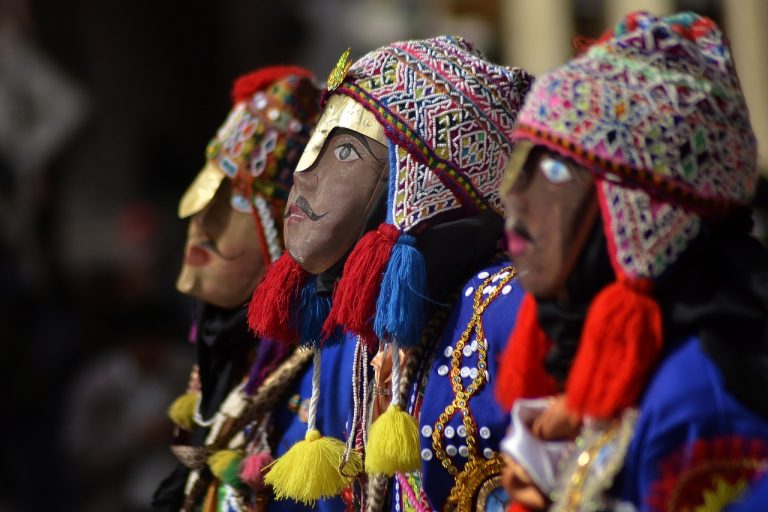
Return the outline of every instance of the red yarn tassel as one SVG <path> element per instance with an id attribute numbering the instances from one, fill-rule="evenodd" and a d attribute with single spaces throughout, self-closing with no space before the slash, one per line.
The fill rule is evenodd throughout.
<path id="1" fill-rule="evenodd" d="M 499 362 L 495 391 L 496 399 L 506 411 L 510 411 L 516 399 L 523 398 L 534 398 L 557 394 L 556 380 L 545 371 L 544 362 L 552 343 L 539 325 L 537 317 L 537 305 L 532 295 L 526 294 L 520 307 L 513 331 Z"/>
<path id="2" fill-rule="evenodd" d="M 377 344 L 377 338 L 373 329 L 373 321 L 376 311 L 376 304 L 387 263 L 389 261 L 392 249 L 399 235 L 397 228 L 390 224 L 382 224 L 374 231 L 370 231 L 363 236 L 350 254 L 344 267 L 342 276 L 334 293 L 331 311 L 323 327 L 323 336 L 327 337 L 340 325 L 345 332 L 361 336 L 366 345 L 374 348 Z"/>
<path id="3" fill-rule="evenodd" d="M 249 304 L 248 315 L 248 324 L 257 336 L 283 343 L 292 343 L 296 341 L 297 333 L 290 323 L 291 306 L 297 300 L 304 282 L 309 275 L 299 264 L 294 261 L 286 250 L 282 256 L 269 266 L 262 280 L 255 290 Z"/>
<path id="4" fill-rule="evenodd" d="M 568 378 L 566 389 L 568 407 L 576 413 L 597 418 L 611 418 L 625 408 L 636 405 L 651 372 L 655 367 L 663 346 L 662 317 L 658 304 L 650 294 L 652 286 L 651 280 L 623 281 L 611 283 L 597 294 L 588 311 L 578 351 Z"/>

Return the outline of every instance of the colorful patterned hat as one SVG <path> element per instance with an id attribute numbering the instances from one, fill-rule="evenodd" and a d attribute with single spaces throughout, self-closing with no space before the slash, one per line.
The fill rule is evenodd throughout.
<path id="1" fill-rule="evenodd" d="M 501 177 L 512 147 L 509 137 L 524 96 L 533 78 L 522 69 L 512 69 L 490 63 L 469 43 L 461 38 L 443 36 L 432 39 L 394 43 L 369 53 L 354 63 L 346 75 L 337 74 L 335 83 L 328 83 L 331 94 L 348 96 L 371 113 L 383 128 L 390 147 L 389 222 L 403 232 L 417 232 L 444 214 L 470 215 L 487 208 L 500 212 L 501 204 L 496 187 Z"/>
<path id="2" fill-rule="evenodd" d="M 264 68 L 241 77 L 235 82 L 232 93 L 234 105 L 227 118 L 207 147 L 206 164 L 185 193 L 179 205 L 179 217 L 184 218 L 199 212 L 209 204 L 225 177 L 231 180 L 233 186 L 232 207 L 243 212 L 255 212 L 268 262 L 276 260 L 282 252 L 281 218 L 292 183 L 293 170 L 306 144 L 319 112 L 320 90 L 313 84 L 311 72 L 302 68 L 290 66 Z"/>
<path id="3" fill-rule="evenodd" d="M 330 100 L 301 162 L 310 166 L 332 126 L 325 127 L 325 118 L 340 118 L 339 111 L 360 113 L 346 117 L 358 120 L 355 130 L 379 136 L 372 126 L 382 129 L 381 140 L 389 145 L 389 186 L 386 224 L 359 242 L 349 259 L 337 291 L 326 331 L 337 325 L 368 339 L 395 338 L 405 346 L 418 342 L 423 322 L 417 320 L 419 297 L 408 298 L 409 291 L 424 295 L 423 270 L 403 268 L 402 263 L 419 265 L 420 255 L 415 253 L 413 238 L 429 226 L 454 218 L 470 216 L 489 208 L 502 213 L 498 187 L 512 149 L 510 137 L 516 116 L 533 78 L 526 71 L 491 64 L 471 44 L 460 38 L 443 36 L 432 39 L 394 43 L 369 53 L 349 67 L 344 55 L 329 79 Z M 368 264 L 357 267 L 367 275 L 356 275 L 353 271 L 361 256 L 370 256 L 370 242 L 382 242 L 392 256 L 378 259 L 388 265 L 382 281 Z M 377 303 L 375 316 L 370 307 L 373 300 Z"/>
<path id="4" fill-rule="evenodd" d="M 518 143 L 502 187 L 503 193 L 513 184 L 533 145 L 542 145 L 579 163 L 594 174 L 606 237 L 617 280 L 596 293 L 589 306 L 576 355 L 566 382 L 567 407 L 583 416 L 608 418 L 637 403 L 664 349 L 663 315 L 653 291 L 657 279 L 671 267 L 699 233 L 704 219 L 721 219 L 732 209 L 747 205 L 754 191 L 757 177 L 755 139 L 729 47 L 721 31 L 711 20 L 689 12 L 661 18 L 640 11 L 629 15 L 594 45 L 586 53 L 538 79 L 521 111 L 513 137 Z M 531 391 L 531 383 L 554 385 L 541 363 L 548 341 L 537 320 L 535 299 L 524 300 L 508 350 L 502 359 L 497 391 L 503 402 L 555 392 Z"/>
<path id="5" fill-rule="evenodd" d="M 519 117 L 513 138 L 547 146 L 596 173 L 600 200 L 614 267 L 629 277 L 658 277 L 698 234 L 702 217 L 719 216 L 730 207 L 746 204 L 754 192 L 756 180 L 756 145 L 745 101 L 725 36 L 712 20 L 688 12 L 661 18 L 639 11 L 628 16 L 582 55 L 537 80 Z"/>

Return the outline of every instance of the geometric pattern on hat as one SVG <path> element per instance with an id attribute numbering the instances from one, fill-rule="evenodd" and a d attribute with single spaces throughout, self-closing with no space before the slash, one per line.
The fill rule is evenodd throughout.
<path id="1" fill-rule="evenodd" d="M 621 269 L 626 276 L 656 278 L 673 263 L 699 233 L 701 225 L 700 216 L 672 203 L 657 200 L 641 189 L 618 186 L 607 180 L 599 180 L 598 187 L 601 210 L 606 221 L 605 230 L 610 252 L 615 266 Z"/>
<path id="2" fill-rule="evenodd" d="M 397 226 L 401 232 L 413 232 L 449 215 L 457 217 L 471 215 L 488 208 L 501 212 L 498 187 L 512 148 L 510 137 L 516 116 L 533 79 L 527 72 L 490 63 L 471 44 L 460 38 L 442 36 L 433 39 L 398 42 L 368 53 L 353 64 L 343 83 L 332 93 L 349 95 L 372 112 L 385 128 L 390 144 L 389 203 L 388 222 Z"/>
<path id="3" fill-rule="evenodd" d="M 283 251 L 281 231 L 283 210 L 293 181 L 293 170 L 302 153 L 319 114 L 320 89 L 313 84 L 311 71 L 295 66 L 271 66 L 243 75 L 235 81 L 232 93 L 234 106 L 206 149 L 206 164 L 184 194 L 179 205 L 179 217 L 184 218 L 200 212 L 212 201 L 224 179 L 228 178 L 232 185 L 231 206 L 242 212 L 253 212 L 265 262 L 275 261 Z"/>
<path id="4" fill-rule="evenodd" d="M 236 81 L 233 93 L 235 104 L 225 121 L 207 147 L 206 154 L 208 161 L 213 163 L 232 180 L 234 188 L 249 199 L 258 194 L 272 201 L 285 203 L 293 181 L 293 169 L 305 146 L 319 114 L 319 89 L 313 84 L 310 72 L 298 67 L 277 67 L 264 69 L 242 77 Z M 274 69 L 279 73 L 278 78 L 273 80 L 265 79 Z M 247 89 L 256 85 L 256 91 Z M 249 93 L 243 95 L 243 89 Z"/>
<path id="5" fill-rule="evenodd" d="M 726 39 L 714 22 L 691 12 L 659 18 L 642 12 L 632 13 L 581 56 L 537 79 L 521 112 L 513 139 L 528 139 L 548 147 L 578 162 L 597 175 L 607 234 L 612 239 L 614 265 L 629 277 L 656 277 L 674 262 L 698 231 L 700 217 L 720 217 L 731 207 L 748 204 L 756 186 L 756 142 L 750 123 L 747 107 Z M 635 195 L 626 189 L 638 189 Z"/>

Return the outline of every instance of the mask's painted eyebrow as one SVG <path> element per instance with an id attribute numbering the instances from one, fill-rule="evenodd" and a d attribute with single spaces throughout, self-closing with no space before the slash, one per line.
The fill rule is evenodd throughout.
<path id="1" fill-rule="evenodd" d="M 356 138 L 366 149 L 370 155 L 375 161 L 380 163 L 384 161 L 384 159 L 378 158 L 375 155 L 366 136 L 356 131 L 345 128 L 339 128 L 334 129 L 339 134 L 343 134 L 350 135 Z M 362 155 L 359 156 L 364 159 Z"/>
<path id="2" fill-rule="evenodd" d="M 332 135 L 350 135 L 358 140 L 368 151 L 371 156 L 375 158 L 374 154 L 370 144 L 366 138 L 362 133 L 351 130 L 347 128 L 335 128 L 334 131 L 335 133 Z M 363 155 L 360 155 L 360 158 L 363 158 Z"/>
<path id="3" fill-rule="evenodd" d="M 370 155 L 374 157 L 373 152 L 368 141 L 366 137 L 358 132 L 352 131 L 348 133 L 353 136 L 361 142 L 365 147 Z"/>

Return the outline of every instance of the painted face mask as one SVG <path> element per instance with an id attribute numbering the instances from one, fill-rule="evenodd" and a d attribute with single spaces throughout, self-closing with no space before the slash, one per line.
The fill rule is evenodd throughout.
<path id="1" fill-rule="evenodd" d="M 536 149 L 530 152 L 520 175 L 503 191 L 504 195 L 508 250 L 518 270 L 521 282 L 528 291 L 538 298 L 553 298 L 564 294 L 566 280 L 571 271 L 597 215 L 598 208 L 591 174 L 571 161 L 547 150 Z M 519 146 L 517 151 L 524 150 Z"/>
<path id="2" fill-rule="evenodd" d="M 371 113 L 350 98 L 333 95 L 329 100 L 316 129 L 297 167 L 285 215 L 284 227 L 286 248 L 292 257 L 309 273 L 318 274 L 328 269 L 346 254 L 358 239 L 369 212 L 386 191 L 388 172 L 387 142 L 383 128 Z"/>
<path id="3" fill-rule="evenodd" d="M 264 265 L 260 242 L 256 234 L 257 227 L 252 211 L 240 211 L 232 206 L 232 202 L 239 203 L 242 196 L 233 195 L 232 185 L 228 181 L 224 181 L 209 204 L 201 211 L 191 217 L 188 229 L 184 263 L 177 281 L 177 290 L 223 308 L 232 308 L 240 306 L 246 302 L 262 273 Z"/>
<path id="4" fill-rule="evenodd" d="M 184 195 L 179 205 L 179 217 L 191 217 L 183 264 L 177 283 L 178 290 L 220 307 L 237 307 L 244 304 L 255 287 L 266 265 L 278 258 L 282 252 L 280 220 L 292 182 L 293 169 L 309 139 L 309 134 L 319 112 L 319 90 L 312 84 L 310 72 L 293 67 L 274 67 L 261 70 L 239 78 L 233 89 L 234 107 L 208 147 L 206 153 L 206 164 Z"/>

